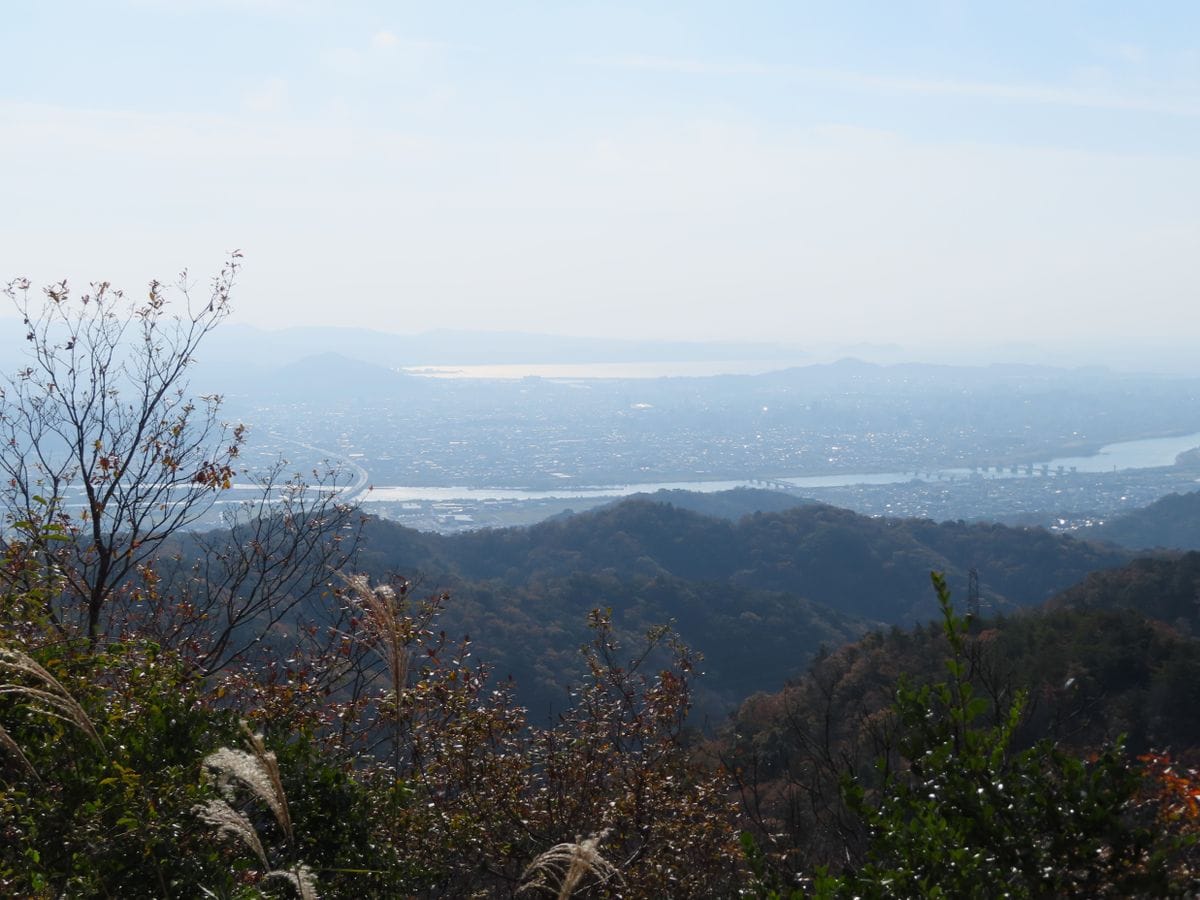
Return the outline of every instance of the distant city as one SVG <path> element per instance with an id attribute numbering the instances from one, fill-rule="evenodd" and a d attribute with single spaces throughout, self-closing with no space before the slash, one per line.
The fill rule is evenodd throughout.
<path id="1" fill-rule="evenodd" d="M 740 486 L 765 487 L 879 516 L 999 520 L 1071 532 L 1174 492 L 1198 488 L 1200 468 L 1187 452 L 1200 442 L 1200 379 L 1037 367 L 880 366 L 851 361 L 751 375 L 658 378 L 433 378 L 363 370 L 363 364 L 323 357 L 306 375 L 322 389 L 230 398 L 228 412 L 251 425 L 251 470 L 282 457 L 302 473 L 327 460 L 341 464 L 346 493 L 370 512 L 418 529 L 446 532 L 529 523 L 570 510 L 582 510 L 625 494 L 668 488 L 711 490 Z M 1089 457 L 1109 443 L 1129 448 L 1122 455 Z"/>

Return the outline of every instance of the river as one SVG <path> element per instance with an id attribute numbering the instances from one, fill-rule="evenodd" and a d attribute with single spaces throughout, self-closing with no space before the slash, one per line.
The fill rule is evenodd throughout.
<path id="1" fill-rule="evenodd" d="M 430 502 L 460 500 L 529 500 L 619 497 L 637 493 L 651 493 L 661 490 L 685 490 L 699 492 L 714 492 L 743 487 L 763 487 L 763 481 L 746 480 L 660 482 L 529 490 L 517 488 L 384 486 L 374 488 L 358 497 L 361 502 Z M 1135 440 L 1105 445 L 1094 455 L 1056 458 L 1032 466 L 1039 473 L 1044 465 L 1050 472 L 1062 470 L 1092 473 L 1170 466 L 1179 454 L 1200 445 L 1200 432 L 1181 436 Z M 903 483 L 914 480 L 928 481 L 965 478 L 977 474 L 970 469 L 958 468 L 917 472 L 865 473 L 842 473 L 826 475 L 785 477 L 773 480 L 768 486 L 785 484 L 799 489 L 858 485 Z M 1026 465 L 1015 472 L 1009 468 L 985 473 L 988 478 L 1028 477 Z"/>

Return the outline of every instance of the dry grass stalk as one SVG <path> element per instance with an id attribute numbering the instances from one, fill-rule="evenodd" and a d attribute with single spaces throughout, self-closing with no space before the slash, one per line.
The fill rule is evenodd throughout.
<path id="1" fill-rule="evenodd" d="M 192 811 L 208 824 L 217 827 L 218 836 L 230 837 L 245 844 L 256 854 L 265 868 L 269 865 L 265 850 L 254 827 L 247 817 L 232 808 L 225 800 L 213 799 L 204 804 L 194 806 Z"/>
<path id="2" fill-rule="evenodd" d="M 269 808 L 286 836 L 289 845 L 293 844 L 293 828 L 275 754 L 267 749 L 261 733 L 254 733 L 243 720 L 241 726 L 252 753 L 223 747 L 204 758 L 203 766 L 216 774 L 218 788 L 224 796 L 193 807 L 193 812 L 207 823 L 216 827 L 219 835 L 234 838 L 252 849 L 266 871 L 263 879 L 279 879 L 289 882 L 302 900 L 319 900 L 315 877 L 311 869 L 301 863 L 290 869 L 269 869 L 269 860 L 258 833 L 249 819 L 229 804 L 234 798 L 233 783 L 240 783 Z"/>
<path id="3" fill-rule="evenodd" d="M 0 747 L 4 748 L 20 762 L 23 768 L 41 785 L 42 782 L 35 768 L 24 753 L 22 749 L 3 727 L 0 725 Z"/>
<path id="4" fill-rule="evenodd" d="M 240 726 L 260 766 L 266 773 L 276 802 L 269 804 L 290 844 L 293 839 L 293 831 L 286 796 L 282 783 L 276 755 L 266 748 L 262 734 L 253 732 L 245 721 L 241 721 Z"/>
<path id="5" fill-rule="evenodd" d="M 255 734 L 242 722 L 252 753 L 223 747 L 204 758 L 203 765 L 216 774 L 218 787 L 228 800 L 232 799 L 232 782 L 236 781 L 244 786 L 270 809 L 290 843 L 293 838 L 292 825 L 275 755 L 266 749 L 261 734 Z"/>
<path id="6" fill-rule="evenodd" d="M 582 888 L 605 884 L 613 879 L 622 880 L 619 870 L 599 853 L 598 846 L 608 832 L 602 832 L 585 840 L 558 844 L 536 857 L 523 873 L 521 886 L 518 893 L 529 891 L 543 891 L 555 894 L 558 900 L 567 900 Z"/>
<path id="7" fill-rule="evenodd" d="M 302 900 L 319 900 L 314 873 L 306 865 L 300 864 L 289 870 L 282 869 L 270 870 L 267 855 L 255 828 L 246 816 L 235 810 L 225 800 L 213 799 L 204 804 L 193 807 L 193 812 L 207 823 L 217 828 L 218 836 L 229 837 L 246 845 L 256 854 L 265 871 L 264 880 L 277 879 L 288 881 Z"/>
<path id="8" fill-rule="evenodd" d="M 105 748 L 104 744 L 87 714 L 66 688 L 47 670 L 26 654 L 20 651 L 11 649 L 0 649 L 0 670 L 6 677 L 19 676 L 35 681 L 40 686 L 32 686 L 18 682 L 7 682 L 0 685 L 0 695 L 10 694 L 24 699 L 32 710 L 49 717 L 56 718 L 73 725 L 85 733 L 102 752 Z"/>
<path id="9" fill-rule="evenodd" d="M 286 870 L 272 870 L 264 875 L 264 880 L 276 878 L 288 881 L 295 889 L 302 900 L 319 900 L 316 888 L 316 880 L 311 870 L 305 864 L 298 864 L 294 869 Z"/>
<path id="10" fill-rule="evenodd" d="M 366 576 L 358 575 L 345 578 L 352 597 L 364 613 L 362 624 L 367 644 L 384 663 L 390 677 L 391 696 L 395 706 L 393 745 L 393 766 L 398 775 L 401 769 L 403 716 L 402 699 L 407 687 L 410 661 L 410 644 L 414 636 L 413 620 L 405 614 L 404 602 L 390 586 L 384 585 L 372 588 Z"/>
<path id="11" fill-rule="evenodd" d="M 390 674 L 394 699 L 399 705 L 401 693 L 407 682 L 410 656 L 408 646 L 411 635 L 406 627 L 407 623 L 398 604 L 395 590 L 385 584 L 372 589 L 366 576 L 356 575 L 345 579 L 353 597 L 365 613 L 363 623 L 370 640 L 370 645 L 386 666 Z"/>

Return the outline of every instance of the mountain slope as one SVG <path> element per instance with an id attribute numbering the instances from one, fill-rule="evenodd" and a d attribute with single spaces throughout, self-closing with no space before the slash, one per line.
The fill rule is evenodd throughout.
<path id="1" fill-rule="evenodd" d="M 1192 551 L 1176 557 L 1139 558 L 1122 567 L 1094 573 L 1078 584 L 1060 593 L 1049 602 L 1052 607 L 1094 610 L 1118 610 L 1131 609 L 1168 624 L 1186 634 L 1200 635 L 1200 552 Z"/>
<path id="2" fill-rule="evenodd" d="M 450 634 L 468 632 L 499 676 L 514 675 L 523 701 L 538 709 L 561 704 L 562 685 L 579 676 L 575 649 L 586 640 L 585 617 L 593 607 L 611 607 L 618 626 L 629 636 L 671 619 L 685 640 L 706 655 L 709 677 L 701 682 L 707 712 L 726 710 L 751 691 L 771 689 L 800 674 L 820 647 L 835 647 L 879 623 L 909 624 L 930 619 L 937 610 L 927 575 L 934 569 L 947 572 L 955 590 L 965 597 L 968 570 L 978 569 L 986 610 L 1035 605 L 1096 569 L 1124 564 L 1130 556 L 1124 550 L 1085 543 L 1039 530 L 925 521 L 873 519 L 824 505 L 801 506 L 775 513 L 757 513 L 732 522 L 649 499 L 629 499 L 608 507 L 523 528 L 496 529 L 448 536 L 422 533 L 379 520 L 368 523 L 359 568 L 377 578 L 396 572 L 419 579 L 421 591 L 450 591 L 452 598 L 442 624 Z"/>
<path id="3" fill-rule="evenodd" d="M 998 608 L 1038 604 L 1094 570 L 1124 564 L 1131 556 L 1124 550 L 1087 543 L 1040 530 L 981 524 L 867 518 L 846 510 L 815 504 L 772 513 L 757 513 L 736 522 L 704 516 L 665 503 L 633 499 L 605 508 L 527 528 L 475 532 L 438 539 L 438 550 L 460 575 L 472 579 L 559 577 L 582 571 L 665 574 L 690 580 L 718 581 L 758 589 L 789 592 L 852 615 L 901 624 L 928 619 L 937 612 L 926 581 L 930 570 L 945 571 L 953 586 L 965 590 L 968 570 L 978 570 L 985 600 Z"/>
<path id="4" fill-rule="evenodd" d="M 1135 549 L 1152 548 L 1167 548 L 1183 550 L 1200 550 L 1200 491 L 1180 494 L 1170 494 L 1140 509 L 1134 510 L 1088 531 L 1088 537 Z"/>

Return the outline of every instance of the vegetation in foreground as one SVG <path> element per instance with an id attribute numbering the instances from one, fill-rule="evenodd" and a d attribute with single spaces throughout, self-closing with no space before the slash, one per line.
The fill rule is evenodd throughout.
<path id="1" fill-rule="evenodd" d="M 775 735 L 775 750 L 790 760 L 784 781 L 738 741 L 717 755 L 686 728 L 697 658 L 668 626 L 649 627 L 640 643 L 622 645 L 605 610 L 594 610 L 572 705 L 549 725 L 530 724 L 507 683 L 493 683 L 466 640 L 455 641 L 438 626 L 446 595 L 422 596 L 403 580 L 386 584 L 353 574 L 356 518 L 329 493 L 273 476 L 239 522 L 187 560 L 175 551 L 180 530 L 230 485 L 244 433 L 219 421 L 220 398 L 189 401 L 185 376 L 197 343 L 223 316 L 236 270 L 236 257 L 206 299 L 173 319 L 160 285 L 135 305 L 105 285 L 75 300 L 63 284 L 30 302 L 26 284 L 12 290 L 29 326 L 32 365 L 0 397 L 7 520 L 0 595 L 0 891 L 28 897 L 394 897 L 684 897 L 1156 895 L 1194 887 L 1197 788 L 1192 774 L 1159 752 L 1135 762 L 1117 739 L 1077 748 L 1021 729 L 1037 726 L 1035 698 L 987 661 L 988 641 L 954 613 L 944 581 L 935 576 L 945 670 L 937 676 L 892 681 L 857 733 L 878 741 L 869 758 L 801 729 Z M 803 852 L 778 814 L 780 804 L 810 804 L 822 843 Z M 852 715 L 829 694 L 793 713 L 832 721 Z"/>

